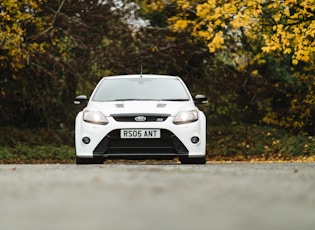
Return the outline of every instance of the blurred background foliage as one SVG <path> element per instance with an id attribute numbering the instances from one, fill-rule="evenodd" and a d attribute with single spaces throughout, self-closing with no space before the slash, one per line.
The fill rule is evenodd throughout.
<path id="1" fill-rule="evenodd" d="M 219 146 L 219 137 L 225 136 L 234 147 L 225 144 L 224 154 L 240 152 L 243 144 L 266 129 L 276 129 L 285 136 L 290 135 L 298 139 L 304 137 L 303 144 L 309 146 L 314 144 L 309 137 L 314 136 L 315 102 L 315 6 L 309 1 L 288 1 L 234 0 L 230 1 L 218 0 L 203 1 L 169 0 L 132 1 L 66 0 L 2 0 L 0 7 L 0 99 L 0 128 L 10 133 L 6 127 L 14 127 L 27 133 L 26 140 L 32 142 L 30 130 L 49 130 L 53 140 L 59 143 L 60 138 L 65 138 L 64 145 L 72 145 L 74 121 L 77 112 L 82 109 L 73 105 L 73 99 L 80 94 L 90 95 L 96 84 L 103 76 L 138 73 L 143 65 L 143 73 L 177 75 L 183 78 L 193 94 L 206 94 L 210 103 L 202 108 L 208 116 L 209 151 L 213 153 L 215 146 Z M 250 144 L 252 151 L 265 152 L 267 144 L 259 143 L 257 138 L 254 144 Z M 280 141 L 279 151 L 289 150 Z M 295 145 L 296 141 L 288 136 L 284 139 Z M 304 153 L 304 150 L 293 150 L 291 154 Z M 7 141 L 0 140 L 0 146 L 9 145 Z M 48 139 L 35 141 L 51 144 Z M 314 154 L 313 150 L 309 149 L 308 154 Z M 14 135 L 18 139 L 25 135 Z"/>

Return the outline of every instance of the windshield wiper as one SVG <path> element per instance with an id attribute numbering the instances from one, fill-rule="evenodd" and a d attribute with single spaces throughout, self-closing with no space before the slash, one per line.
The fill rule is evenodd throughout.
<path id="1" fill-rule="evenodd" d="M 189 101 L 189 99 L 162 99 L 159 101 Z"/>
<path id="2" fill-rule="evenodd" d="M 134 101 L 138 99 L 136 99 L 115 99 L 112 101 Z"/>
<path id="3" fill-rule="evenodd" d="M 131 99 L 126 98 L 128 99 L 115 99 L 111 101 L 189 101 L 189 99 L 142 99 L 138 98 L 140 99 L 130 98 Z"/>
<path id="4" fill-rule="evenodd" d="M 112 100 L 115 101 L 160 101 L 156 99 L 114 99 L 116 100 Z"/>

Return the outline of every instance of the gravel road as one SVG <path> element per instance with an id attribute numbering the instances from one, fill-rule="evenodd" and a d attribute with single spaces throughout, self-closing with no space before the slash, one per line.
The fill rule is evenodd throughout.
<path id="1" fill-rule="evenodd" d="M 7 230 L 82 230 L 104 229 L 109 230 L 143 230 L 168 230 L 204 229 L 223 230 L 258 230 L 263 229 L 274 230 L 315 230 L 315 163 L 250 164 L 246 163 L 230 164 L 215 164 L 209 163 L 203 166 L 178 165 L 174 164 L 144 165 L 135 163 L 79 166 L 75 165 L 0 165 L 0 230 Z"/>

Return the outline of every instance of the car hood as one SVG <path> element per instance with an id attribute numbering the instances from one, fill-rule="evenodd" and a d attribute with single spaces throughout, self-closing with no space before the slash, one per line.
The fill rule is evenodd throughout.
<path id="1" fill-rule="evenodd" d="M 100 111 L 106 116 L 110 116 L 113 114 L 169 114 L 172 116 L 176 116 L 177 113 L 181 111 L 186 111 L 190 110 L 197 109 L 192 101 L 183 101 L 179 102 L 167 101 L 124 101 L 118 102 L 90 102 L 86 108 L 86 110 Z"/>

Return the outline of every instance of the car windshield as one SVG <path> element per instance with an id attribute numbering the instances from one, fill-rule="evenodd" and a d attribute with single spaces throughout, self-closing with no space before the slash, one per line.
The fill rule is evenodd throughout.
<path id="1" fill-rule="evenodd" d="M 105 79 L 97 89 L 93 96 L 92 100 L 97 101 L 115 101 L 138 100 L 147 100 L 170 101 L 189 101 L 189 95 L 186 89 L 183 85 L 182 82 L 175 78 L 143 78 L 139 77 L 137 78 L 121 78 L 113 79 L 115 78 Z"/>

